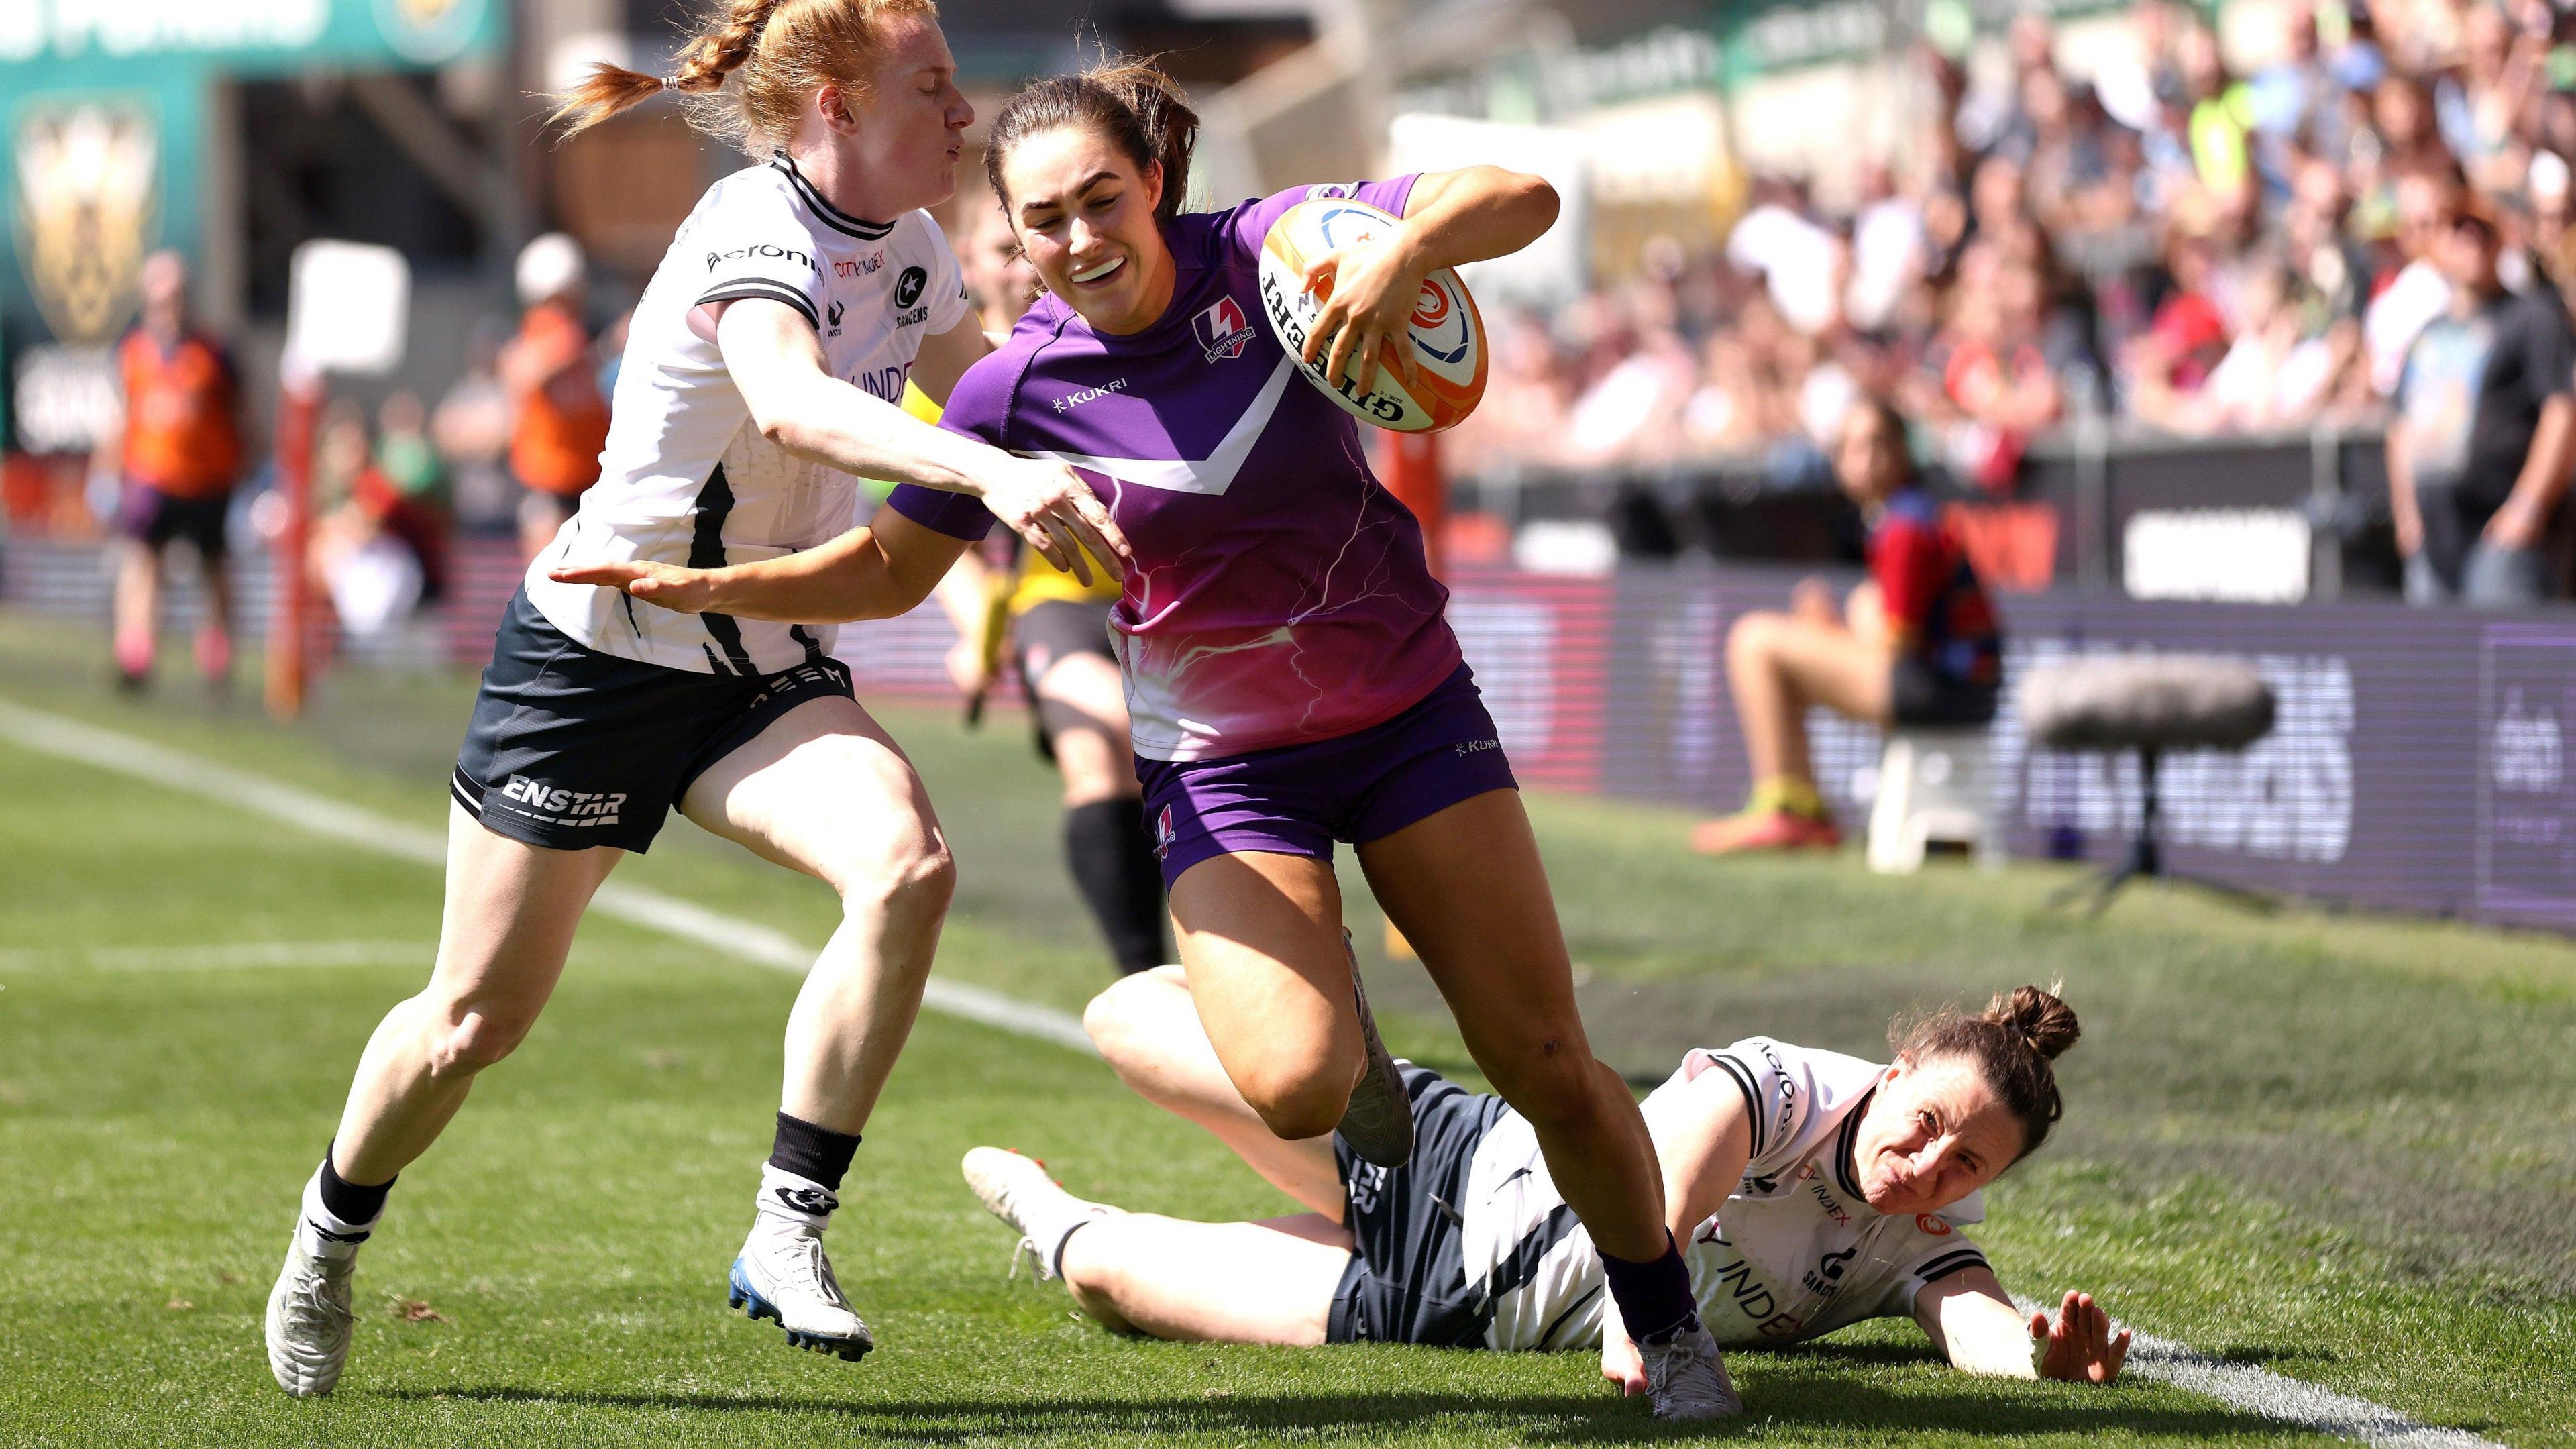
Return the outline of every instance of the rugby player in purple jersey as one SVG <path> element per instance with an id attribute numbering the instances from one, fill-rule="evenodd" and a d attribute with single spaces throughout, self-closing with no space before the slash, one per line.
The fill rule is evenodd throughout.
<path id="1" fill-rule="evenodd" d="M 1400 335 L 1429 271 L 1518 250 L 1552 225 L 1558 202 L 1544 181 L 1491 167 L 1291 191 L 1215 213 L 1181 213 L 1197 120 L 1176 85 L 1148 65 L 1126 62 L 1033 84 L 1003 105 L 987 144 L 988 175 L 1049 294 L 955 387 L 942 426 L 1014 452 L 1073 465 L 1105 500 L 1134 551 L 1114 620 L 1135 752 L 1195 1005 L 1226 1075 L 1272 1132 L 1289 1140 L 1336 1134 L 1336 1150 L 1387 1168 L 1412 1150 L 1411 1103 L 1358 998 L 1332 859 L 1335 840 L 1353 843 L 1376 897 L 1433 974 L 1480 1069 L 1532 1125 L 1552 1180 L 1602 1253 L 1608 1287 L 1635 1347 L 1620 1381 L 1672 1420 L 1741 1412 L 1664 1221 L 1661 1176 L 1641 1115 L 1620 1078 L 1591 1056 L 1543 866 L 1494 725 L 1464 664 L 1414 517 L 1371 476 L 1353 420 L 1307 383 L 1259 317 L 1258 254 L 1269 226 L 1300 201 L 1351 196 L 1404 218 L 1394 234 L 1317 260 L 1308 281 L 1331 292 L 1313 331 L 1336 380 L 1367 388 L 1380 339 Z M 637 562 L 565 571 L 563 580 L 616 586 L 654 604 L 775 620 L 841 620 L 902 612 L 920 601 L 921 551 L 962 547 L 991 524 L 973 497 L 904 486 L 870 528 L 792 556 L 704 571 Z M 1343 1337 L 1405 1341 L 1414 1315 L 1445 1310 L 1372 1277 L 1356 1257 L 1335 1326 Z"/>

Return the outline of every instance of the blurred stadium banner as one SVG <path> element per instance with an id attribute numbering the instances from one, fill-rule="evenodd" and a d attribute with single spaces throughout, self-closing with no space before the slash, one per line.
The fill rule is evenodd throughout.
<path id="1" fill-rule="evenodd" d="M 54 452 L 86 447 L 111 404 L 105 349 L 135 316 L 139 262 L 158 246 L 179 246 L 225 281 L 238 281 L 241 240 L 230 218 L 243 203 L 225 82 L 317 71 L 359 74 L 427 69 L 495 55 L 507 44 L 509 5 L 503 0 L 16 0 L 0 7 L 0 180 L 11 214 L 0 265 L 0 351 L 8 361 L 7 430 L 29 451 Z M 207 289 L 221 323 L 224 301 L 237 287 Z"/>
<path id="2" fill-rule="evenodd" d="M 2246 885 L 2371 906 L 2576 930 L 2576 786 L 2565 767 L 2565 727 L 2576 718 L 2576 620 L 2408 609 L 2394 603 L 2295 608 L 2138 600 L 2058 592 L 2000 600 L 2011 639 L 2004 706 L 1992 743 L 2012 850 L 2034 857 L 2069 839 L 2096 858 L 2117 854 L 2139 808 L 2136 762 L 2030 749 L 2015 724 L 2013 689 L 2031 667 L 2084 652 L 2181 651 L 2242 657 L 2261 670 L 2281 703 L 2275 731 L 2243 755 L 2180 755 L 2164 761 L 2162 781 L 2167 849 L 2176 868 Z M 1749 781 L 1724 669 L 1724 627 L 1745 611 L 1781 606 L 1799 574 L 1788 570 L 1636 568 L 1589 580 L 1485 569 L 1454 574 L 1451 617 L 1525 783 L 1717 810 L 1740 804 Z M 845 627 L 838 653 L 853 666 L 863 697 L 949 699 L 941 658 L 953 635 L 933 609 L 903 619 Z M 1809 719 L 1821 786 L 1846 820 L 1864 817 L 1879 758 L 1878 733 L 1819 711 Z"/>

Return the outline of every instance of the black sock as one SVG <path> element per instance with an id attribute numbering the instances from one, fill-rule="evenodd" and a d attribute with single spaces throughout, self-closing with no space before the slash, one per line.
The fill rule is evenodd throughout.
<path id="1" fill-rule="evenodd" d="M 777 1115 L 776 1137 L 769 1163 L 784 1172 L 796 1174 L 837 1194 L 861 1140 L 860 1135 L 840 1133 L 780 1111 Z"/>
<path id="2" fill-rule="evenodd" d="M 380 1216 L 395 1179 L 373 1186 L 363 1186 L 349 1183 L 339 1175 L 327 1150 L 319 1171 L 318 1192 L 323 1207 L 336 1218 L 353 1225 L 370 1223 Z"/>
<path id="3" fill-rule="evenodd" d="M 1146 826 L 1141 799 L 1120 798 L 1072 807 L 1065 814 L 1064 843 L 1069 868 L 1122 973 L 1131 974 L 1165 963 L 1164 898 L 1160 870 Z"/>
<path id="4" fill-rule="evenodd" d="M 1698 1325 L 1687 1266 L 1667 1233 L 1666 1252 L 1652 1262 L 1634 1262 L 1601 1252 L 1608 1290 L 1633 1341 L 1640 1343 L 1662 1341 Z"/>

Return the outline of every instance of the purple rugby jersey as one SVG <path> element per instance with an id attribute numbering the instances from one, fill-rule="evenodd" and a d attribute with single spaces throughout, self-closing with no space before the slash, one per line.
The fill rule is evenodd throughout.
<path id="1" fill-rule="evenodd" d="M 1139 756 L 1191 761 L 1336 738 L 1387 721 L 1426 696 L 1460 666 L 1461 652 L 1444 616 L 1447 591 L 1428 571 L 1419 523 L 1370 473 L 1354 420 L 1305 382 L 1258 312 L 1258 255 L 1270 225 L 1294 205 L 1316 197 L 1354 197 L 1401 216 L 1413 177 L 1296 189 L 1218 213 L 1184 214 L 1163 224 L 1178 273 L 1171 307 L 1149 330 L 1128 337 L 1098 335 L 1057 297 L 1041 298 L 1001 349 L 974 365 L 956 386 L 941 426 L 1011 451 L 1071 463 L 1106 501 L 1136 556 L 1112 619 Z M 908 518 L 956 536 L 981 537 L 993 520 L 976 499 L 904 485 L 888 501 Z"/>

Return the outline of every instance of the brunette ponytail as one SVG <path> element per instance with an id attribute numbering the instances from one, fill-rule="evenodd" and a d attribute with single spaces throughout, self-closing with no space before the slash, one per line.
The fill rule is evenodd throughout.
<path id="1" fill-rule="evenodd" d="M 1077 127 L 1110 140 L 1142 174 L 1149 166 L 1160 166 L 1162 188 L 1155 215 L 1164 220 L 1178 214 L 1186 199 L 1199 118 L 1180 85 L 1150 60 L 1123 56 L 1110 58 L 1082 73 L 1043 79 L 1024 87 L 1005 102 L 992 123 L 985 154 L 988 181 L 1007 210 L 1010 201 L 1003 177 L 1007 154 L 1028 136 L 1065 127 Z"/>

